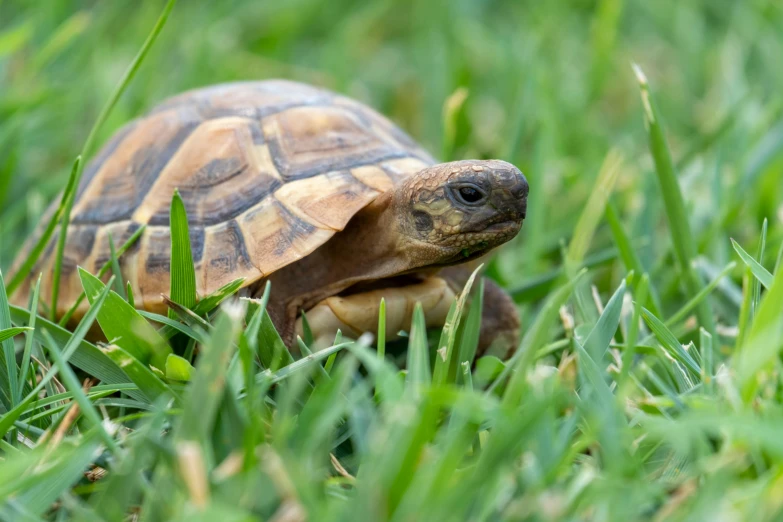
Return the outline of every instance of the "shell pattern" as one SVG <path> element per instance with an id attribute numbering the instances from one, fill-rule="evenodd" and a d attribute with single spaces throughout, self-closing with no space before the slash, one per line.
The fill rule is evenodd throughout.
<path id="1" fill-rule="evenodd" d="M 170 246 L 169 209 L 174 189 L 180 190 L 188 215 L 191 247 L 196 268 L 198 294 L 204 296 L 241 276 L 248 285 L 312 252 L 348 223 L 352 216 L 384 191 L 436 161 L 393 123 L 367 106 L 335 93 L 295 82 L 274 80 L 225 84 L 188 91 L 163 102 L 145 116 L 122 127 L 87 166 L 77 192 L 63 260 L 58 316 L 71 306 L 82 290 L 76 266 L 95 274 L 110 257 L 109 234 L 118 248 L 144 223 L 148 228 L 120 260 L 122 276 L 132 284 L 137 307 L 157 312 L 165 310 L 160 294 L 169 294 Z M 21 303 L 27 302 L 30 282 L 42 271 L 42 298 L 50 295 L 56 235 L 14 300 Z M 43 231 L 40 226 L 21 253 L 21 260 Z M 86 301 L 75 317 L 86 312 Z M 54 213 L 56 201 L 46 214 Z"/>

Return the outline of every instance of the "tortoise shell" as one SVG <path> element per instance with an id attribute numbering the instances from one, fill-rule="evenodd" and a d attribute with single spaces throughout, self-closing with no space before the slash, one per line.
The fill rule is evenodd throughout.
<path id="1" fill-rule="evenodd" d="M 380 194 L 436 161 L 393 123 L 369 107 L 333 92 L 294 82 L 277 80 L 223 84 L 189 91 L 164 101 L 143 117 L 131 122 L 118 131 L 87 166 L 77 191 L 65 249 L 57 315 L 61 317 L 83 291 L 76 266 L 95 274 L 110 257 L 109 235 L 118 248 L 144 223 L 148 226 L 142 235 L 120 260 L 123 278 L 131 282 L 137 307 L 160 313 L 166 309 L 160 294 L 169 294 L 170 248 L 169 209 L 174 190 L 178 188 L 188 214 L 191 247 L 196 268 L 197 292 L 203 297 L 235 279 L 244 278 L 245 287 L 312 252 L 348 223 L 352 216 Z M 56 240 L 54 236 L 29 278 L 43 272 L 41 296 L 50 296 Z M 30 284 L 25 284 L 14 300 L 26 304 Z M 23 250 L 20 260 L 44 231 L 40 226 Z M 83 315 L 87 307 L 86 301 L 75 317 Z M 56 202 L 47 213 L 54 213 Z"/>

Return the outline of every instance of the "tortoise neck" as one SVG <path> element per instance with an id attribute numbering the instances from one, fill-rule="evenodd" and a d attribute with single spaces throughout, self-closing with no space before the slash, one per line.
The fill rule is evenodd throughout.
<path id="1" fill-rule="evenodd" d="M 337 294 L 358 282 L 388 278 L 413 269 L 407 256 L 401 255 L 401 241 L 405 240 L 401 233 L 398 218 L 394 211 L 393 198 L 391 194 L 384 193 L 353 217 L 346 227 L 313 252 L 298 261 L 271 274 L 267 280 L 271 282 L 271 299 L 274 306 L 282 307 L 279 312 L 285 315 L 283 328 L 296 318 L 301 309 L 307 309 L 323 299 Z"/>

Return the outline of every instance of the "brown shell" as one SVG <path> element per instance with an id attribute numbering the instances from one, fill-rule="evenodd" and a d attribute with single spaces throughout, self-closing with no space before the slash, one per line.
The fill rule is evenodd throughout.
<path id="1" fill-rule="evenodd" d="M 77 265 L 95 274 L 110 257 L 109 234 L 118 248 L 143 224 L 148 225 L 142 236 L 120 260 L 123 278 L 131 282 L 137 307 L 159 312 L 165 309 L 160 295 L 169 293 L 170 245 L 169 208 L 174 189 L 179 189 L 187 211 L 199 295 L 206 295 L 241 276 L 247 286 L 315 250 L 337 231 L 342 230 L 355 213 L 404 178 L 435 162 L 432 157 L 387 119 L 363 104 L 328 91 L 295 82 L 277 80 L 225 84 L 189 91 L 165 101 L 143 117 L 121 128 L 86 167 L 76 197 L 64 255 L 58 315 L 68 309 L 82 291 Z M 50 296 L 56 236 L 29 277 L 43 272 L 41 297 Z M 44 220 L 18 259 L 22 260 L 42 231 Z M 30 282 L 15 295 L 15 302 L 26 303 Z"/>

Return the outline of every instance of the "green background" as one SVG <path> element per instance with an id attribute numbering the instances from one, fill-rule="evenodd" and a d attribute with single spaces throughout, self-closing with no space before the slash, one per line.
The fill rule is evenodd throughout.
<path id="1" fill-rule="evenodd" d="M 428 346 L 421 321 L 410 331 L 405 372 L 361 343 L 328 348 L 339 355 L 312 365 L 304 358 L 278 369 L 272 358 L 282 343 L 253 303 L 254 321 L 221 312 L 201 320 L 185 313 L 153 318 L 182 332 L 167 343 L 116 293 L 101 302 L 101 283 L 85 276 L 97 319 L 118 345 L 103 352 L 39 318 L 34 332 L 8 329 L 26 324 L 26 310 L 6 306 L 5 292 L 0 288 L 0 520 L 120 520 L 132 511 L 149 520 L 302 520 L 388 520 L 619 521 L 781 520 L 783 477 L 783 363 L 783 249 L 783 5 L 779 0 L 363 1 L 180 1 L 131 84 L 99 132 L 99 144 L 121 125 L 181 90 L 226 81 L 280 77 L 314 83 L 355 97 L 389 116 L 442 160 L 499 157 L 519 165 L 531 183 L 528 217 L 520 235 L 496 255 L 486 272 L 510 290 L 519 305 L 525 338 L 512 361 L 482 357 L 469 372 L 480 316 L 474 301 L 441 338 L 454 344 L 445 361 Z M 5 282 L 10 261 L 50 200 L 59 192 L 96 118 L 163 9 L 163 1 L 107 0 L 100 2 L 0 0 L 0 264 Z M 185 249 L 179 249 L 171 294 L 195 298 Z M 658 114 L 650 128 L 632 62 L 645 71 Z M 58 381 L 46 381 L 46 400 L 29 390 L 58 369 Z M 57 425 L 67 428 L 59 445 L 43 435 Z M 98 376 L 102 383 L 83 394 L 81 377 Z M 668 170 L 660 132 L 667 139 L 676 172 Z M 186 219 L 180 211 L 175 229 L 185 238 Z M 573 278 L 582 264 L 591 268 L 577 285 Z M 83 470 L 109 472 L 94 483 Z M 74 398 L 82 414 L 68 419 Z M 61 354 L 81 370 L 77 378 Z"/>
<path id="2" fill-rule="evenodd" d="M 181 2 L 134 80 L 98 136 L 101 144 L 116 128 L 171 95 L 189 88 L 225 81 L 282 77 L 323 85 L 366 102 L 386 114 L 442 159 L 499 157 L 514 162 L 527 174 L 532 188 L 527 221 L 518 241 L 504 252 L 497 277 L 514 287 L 560 263 L 559 241 L 568 240 L 608 149 L 619 148 L 626 160 L 614 197 L 629 233 L 640 238 L 637 253 L 651 271 L 669 248 L 645 136 L 640 98 L 630 63 L 637 62 L 646 72 L 661 110 L 700 248 L 718 266 L 731 254 L 727 237 L 754 238 L 764 216 L 771 220 L 773 237 L 779 237 L 780 150 L 783 139 L 783 13 L 779 2 L 706 0 L 501 2 L 497 1 L 334 1 L 222 2 Z M 37 2 L 3 0 L 0 4 L 0 210 L 3 242 L 0 265 L 7 268 L 20 238 L 33 226 L 44 205 L 64 186 L 66 176 L 99 110 L 147 34 L 162 4 L 152 1 L 71 2 L 48 0 Z M 469 94 L 457 117 L 455 140 L 444 139 L 443 103 L 460 86 Z M 717 228 L 714 216 L 728 206 L 736 212 Z M 610 245 L 599 232 L 593 251 Z"/>

